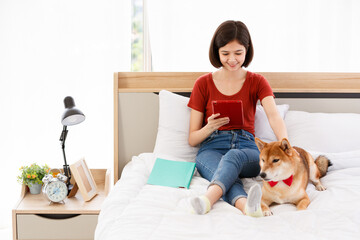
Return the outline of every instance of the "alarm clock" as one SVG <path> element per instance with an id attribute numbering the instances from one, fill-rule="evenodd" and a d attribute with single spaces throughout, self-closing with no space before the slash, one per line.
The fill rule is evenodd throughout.
<path id="1" fill-rule="evenodd" d="M 42 191 L 43 193 L 50 202 L 50 204 L 53 203 L 65 203 L 64 200 L 67 197 L 68 193 L 68 189 L 66 184 L 67 178 L 68 180 L 67 176 L 63 175 L 64 174 L 58 173 L 55 178 L 51 173 L 50 175 L 52 169 L 50 169 L 49 174 L 45 175 L 43 179 L 42 180 L 44 184 L 43 190 Z M 61 171 L 58 168 L 59 172 Z"/>

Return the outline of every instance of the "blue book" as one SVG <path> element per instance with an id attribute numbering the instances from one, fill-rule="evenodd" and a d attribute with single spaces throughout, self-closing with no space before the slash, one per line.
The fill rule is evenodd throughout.
<path id="1" fill-rule="evenodd" d="M 157 158 L 149 177 L 147 182 L 148 184 L 166 186 L 178 188 L 189 188 L 191 180 L 195 170 L 195 163 L 189 162 L 185 162 L 168 160 Z"/>

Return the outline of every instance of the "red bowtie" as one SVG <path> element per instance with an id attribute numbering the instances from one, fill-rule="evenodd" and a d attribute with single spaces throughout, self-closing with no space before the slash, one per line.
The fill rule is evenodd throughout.
<path id="1" fill-rule="evenodd" d="M 284 180 L 282 180 L 283 182 L 289 186 L 291 186 L 293 179 L 293 175 L 290 176 L 290 177 Z M 272 187 L 273 187 L 279 182 L 277 181 L 268 181 L 269 185 Z"/>

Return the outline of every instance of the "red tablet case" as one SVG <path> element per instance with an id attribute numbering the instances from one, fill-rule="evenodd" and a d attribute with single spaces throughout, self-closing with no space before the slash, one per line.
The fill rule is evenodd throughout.
<path id="1" fill-rule="evenodd" d="M 220 116 L 216 118 L 227 117 L 231 118 L 229 124 L 225 125 L 225 126 L 229 125 L 238 126 L 243 126 L 244 122 L 243 107 L 242 101 L 240 100 L 215 100 L 217 101 L 212 101 L 212 109 L 214 114 L 219 113 L 220 113 Z"/>

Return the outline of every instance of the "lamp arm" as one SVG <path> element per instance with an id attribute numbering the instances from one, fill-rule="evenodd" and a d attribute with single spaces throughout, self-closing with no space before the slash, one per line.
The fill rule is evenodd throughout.
<path id="1" fill-rule="evenodd" d="M 69 165 L 67 164 L 65 152 L 65 143 L 68 131 L 67 128 L 67 126 L 63 126 L 63 129 L 61 134 L 60 139 L 61 142 L 63 155 L 64 161 L 65 164 L 63 165 L 64 173 L 68 178 L 67 183 L 68 184 L 70 184 L 71 174 L 69 167 Z"/>

